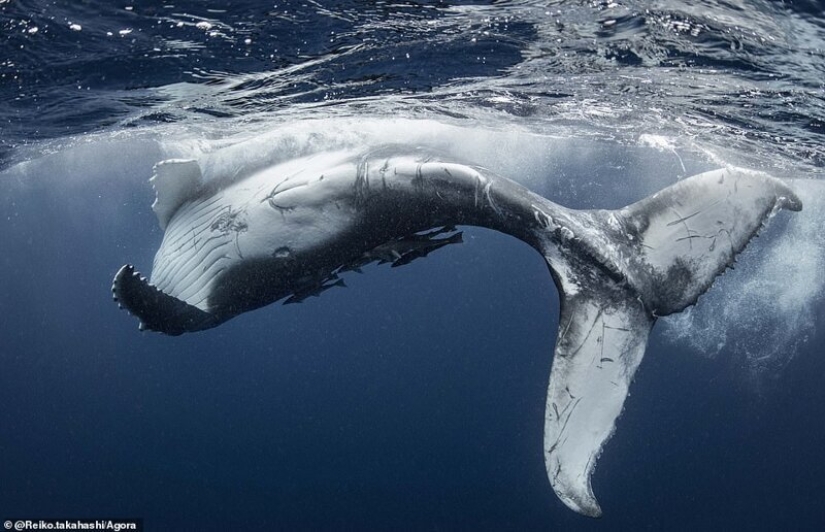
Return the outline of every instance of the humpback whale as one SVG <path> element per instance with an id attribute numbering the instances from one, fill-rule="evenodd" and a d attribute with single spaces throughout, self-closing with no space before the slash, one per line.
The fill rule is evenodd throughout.
<path id="1" fill-rule="evenodd" d="M 112 288 L 115 301 L 140 320 L 140 329 L 175 335 L 212 328 L 240 314 L 279 301 L 293 304 L 343 284 L 343 276 L 373 262 L 399 266 L 462 240 L 458 226 L 480 226 L 512 235 L 536 249 L 544 258 L 560 294 L 561 312 L 545 407 L 544 454 L 547 477 L 561 502 L 585 516 L 597 517 L 602 514 L 589 480 L 602 448 L 613 433 L 634 374 L 643 357 L 651 328 L 659 317 L 678 312 L 695 303 L 778 209 L 801 210 L 801 201 L 785 183 L 762 173 L 736 168 L 724 168 L 686 178 L 642 200 L 618 210 L 573 210 L 556 204 L 503 176 L 420 149 L 406 150 L 393 146 L 376 149 L 331 151 L 309 155 L 224 178 L 206 179 L 197 160 L 172 159 L 156 164 L 151 181 L 157 194 L 153 207 L 164 235 L 148 280 L 128 263 L 117 272 Z"/>

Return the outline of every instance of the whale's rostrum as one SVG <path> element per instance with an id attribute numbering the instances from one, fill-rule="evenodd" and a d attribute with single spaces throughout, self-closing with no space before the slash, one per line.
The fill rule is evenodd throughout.
<path id="1" fill-rule="evenodd" d="M 320 153 L 281 163 L 237 180 L 205 182 L 197 160 L 169 160 L 157 164 L 151 180 L 158 196 L 153 206 L 165 236 L 153 264 L 151 280 L 146 280 L 130 265 L 123 266 L 114 278 L 114 298 L 141 322 L 140 328 L 175 335 L 214 327 L 244 312 L 281 300 L 295 303 L 344 283 L 340 277 L 371 262 L 404 264 L 462 239 L 455 226 L 481 226 L 512 235 L 536 249 L 545 259 L 560 294 L 561 314 L 545 408 L 544 453 L 548 477 L 557 495 L 570 509 L 596 518 L 602 512 L 591 490 L 590 477 L 603 445 L 612 434 L 634 374 L 644 354 L 649 333 L 657 317 L 677 312 L 693 304 L 778 209 L 801 210 L 801 202 L 783 182 L 757 172 L 729 167 L 690 177 L 621 210 L 569 210 L 485 169 L 452 162 L 426 152 L 389 147 L 357 153 L 346 151 Z"/>

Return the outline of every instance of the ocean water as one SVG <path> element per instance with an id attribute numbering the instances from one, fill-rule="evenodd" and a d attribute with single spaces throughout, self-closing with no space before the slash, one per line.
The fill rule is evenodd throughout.
<path id="1" fill-rule="evenodd" d="M 825 330 L 825 7 L 818 1 L 345 1 L 197 2 L 0 0 L 0 517 L 140 517 L 148 530 L 574 530 L 821 529 L 825 524 Z M 577 208 L 619 208 L 699 171 L 730 165 L 759 169 L 791 181 L 806 203 L 801 214 L 780 213 L 693 309 L 659 321 L 616 428 L 597 464 L 592 483 L 605 515 L 598 521 L 579 516 L 559 503 L 546 478 L 542 453 L 544 398 L 558 322 L 558 295 L 541 257 L 521 242 L 487 230 L 465 228 L 465 242 L 399 269 L 372 267 L 346 278 L 348 285 L 298 305 L 265 307 L 210 331 L 174 338 L 138 332 L 136 321 L 111 302 L 111 278 L 128 261 L 148 273 L 162 234 L 152 211 L 151 167 L 165 158 L 193 157 L 214 177 L 338 147 L 382 143 L 430 147 L 517 180 L 558 203 Z"/>

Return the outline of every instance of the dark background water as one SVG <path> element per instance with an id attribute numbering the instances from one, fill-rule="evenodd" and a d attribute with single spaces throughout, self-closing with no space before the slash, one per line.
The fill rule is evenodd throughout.
<path id="1" fill-rule="evenodd" d="M 348 287 L 290 307 L 270 306 L 214 330 L 178 338 L 139 334 L 133 321 L 110 302 L 111 275 L 126 261 L 148 266 L 161 238 L 145 179 L 174 144 L 321 116 L 400 115 L 507 127 L 610 143 L 597 157 L 562 155 L 563 188 L 538 188 L 576 207 L 621 205 L 668 183 L 637 182 L 644 164 L 618 157 L 647 132 L 666 137 L 686 160 L 651 150 L 662 174 L 678 175 L 681 163 L 713 146 L 716 157 L 784 173 L 821 178 L 825 15 L 817 2 L 235 2 L 215 7 L 200 2 L 137 3 L 0 1 L 0 517 L 143 517 L 148 530 L 256 530 L 820 529 L 825 522 L 823 309 L 820 298 L 808 311 L 815 325 L 790 331 L 808 338 L 756 376 L 736 347 L 753 339 L 726 337 L 725 348 L 714 358 L 669 338 L 660 327 L 652 339 L 615 434 L 599 460 L 592 483 L 606 515 L 598 522 L 577 516 L 555 499 L 542 464 L 543 406 L 557 317 L 558 297 L 541 258 L 517 240 L 468 228 L 464 244 L 396 270 L 373 268 L 347 278 Z M 593 190 L 592 176 L 611 168 L 612 197 Z M 786 216 L 765 237 L 777 242 Z M 740 314 L 755 319 L 762 311 L 749 305 Z"/>

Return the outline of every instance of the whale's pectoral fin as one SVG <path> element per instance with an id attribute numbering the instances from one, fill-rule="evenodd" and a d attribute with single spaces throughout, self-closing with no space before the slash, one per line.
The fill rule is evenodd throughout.
<path id="1" fill-rule="evenodd" d="M 544 442 L 545 462 L 549 479 L 557 495 L 568 507 L 587 516 L 598 517 L 602 513 L 591 489 L 590 477 L 603 445 L 613 433 L 633 376 L 643 357 L 649 332 L 654 322 L 640 302 L 620 288 L 612 288 L 607 292 L 582 292 L 563 298 L 560 325 L 546 403 Z"/>
<path id="2" fill-rule="evenodd" d="M 183 203 L 195 196 L 201 188 L 203 179 L 199 165 L 196 160 L 170 159 L 157 163 L 154 167 L 154 171 L 150 181 L 156 193 L 156 198 L 152 206 L 161 228 L 165 230 L 171 218 Z"/>
<path id="3" fill-rule="evenodd" d="M 150 330 L 172 335 L 179 335 L 185 332 L 195 331 L 210 327 L 215 320 L 214 316 L 198 308 L 165 293 L 153 286 L 130 265 L 124 265 L 115 275 L 112 288 L 114 298 L 118 303 L 141 321 L 140 330 Z"/>

